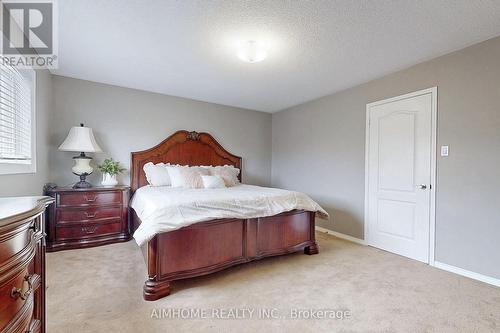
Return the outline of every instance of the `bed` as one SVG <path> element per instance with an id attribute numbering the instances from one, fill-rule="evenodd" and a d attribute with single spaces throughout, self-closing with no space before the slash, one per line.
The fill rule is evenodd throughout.
<path id="1" fill-rule="evenodd" d="M 132 211 L 132 223 L 134 231 L 138 230 L 134 236 L 140 245 L 147 267 L 148 276 L 143 288 L 144 300 L 153 301 L 169 295 L 171 290 L 170 285 L 172 281 L 209 274 L 232 266 L 267 257 L 302 251 L 309 255 L 317 254 L 319 250 L 315 238 L 315 218 L 316 210 L 293 209 L 270 216 L 260 217 L 255 212 L 251 219 L 243 216 L 219 218 L 195 223 L 161 232 L 141 233 L 149 222 L 141 221 L 136 211 Z M 131 194 L 147 191 L 147 182 L 143 167 L 147 162 L 176 164 L 193 166 L 206 165 L 220 166 L 231 165 L 240 169 L 239 181 L 242 177 L 242 159 L 228 152 L 208 133 L 178 131 L 153 148 L 131 154 Z M 232 191 L 238 196 L 257 190 L 249 186 L 241 185 Z M 174 195 L 169 188 L 157 193 L 159 195 Z M 182 193 L 188 199 L 197 193 Z M 327 215 L 318 205 L 320 214 Z"/>

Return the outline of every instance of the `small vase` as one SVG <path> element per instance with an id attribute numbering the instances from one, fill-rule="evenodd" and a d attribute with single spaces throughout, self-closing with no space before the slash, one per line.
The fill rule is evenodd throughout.
<path id="1" fill-rule="evenodd" d="M 116 175 L 112 175 L 108 173 L 103 173 L 103 176 L 101 184 L 104 186 L 115 186 L 119 183 L 118 182 L 116 178 Z"/>

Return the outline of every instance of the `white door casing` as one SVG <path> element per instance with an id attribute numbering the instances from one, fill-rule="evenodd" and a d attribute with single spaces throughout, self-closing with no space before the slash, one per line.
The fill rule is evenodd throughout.
<path id="1" fill-rule="evenodd" d="M 435 145 L 437 87 L 373 103 L 367 105 L 367 128 L 365 202 L 365 239 L 369 245 L 427 263 L 433 264 L 434 250 Z"/>

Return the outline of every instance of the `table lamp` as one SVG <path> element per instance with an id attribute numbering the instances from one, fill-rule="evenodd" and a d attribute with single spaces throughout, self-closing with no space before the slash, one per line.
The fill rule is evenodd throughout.
<path id="1" fill-rule="evenodd" d="M 62 151 L 67 151 L 80 152 L 80 155 L 73 157 L 75 164 L 72 169 L 73 173 L 74 174 L 80 177 L 80 181 L 75 184 L 72 188 L 89 188 L 93 186 L 90 183 L 86 181 L 86 177 L 92 173 L 94 169 L 90 165 L 91 157 L 85 155 L 86 151 L 88 153 L 101 152 L 102 150 L 97 143 L 94 137 L 92 129 L 84 126 L 84 124 L 80 124 L 80 128 L 76 126 L 71 128 L 68 135 L 64 141 L 59 147 L 58 149 Z"/>

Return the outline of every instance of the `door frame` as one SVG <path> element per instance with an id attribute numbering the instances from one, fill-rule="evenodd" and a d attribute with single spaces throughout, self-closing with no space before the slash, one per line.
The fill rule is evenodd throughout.
<path id="1" fill-rule="evenodd" d="M 404 99 L 420 96 L 426 94 L 431 94 L 431 164 L 430 189 L 429 244 L 429 251 L 428 264 L 435 267 L 435 237 L 436 215 L 436 189 L 437 185 L 436 181 L 437 155 L 437 103 L 438 93 L 437 86 L 426 89 L 421 90 L 398 96 L 370 103 L 366 105 L 366 118 L 365 141 L 365 199 L 364 203 L 365 207 L 364 212 L 364 239 L 367 245 L 371 245 L 369 239 L 368 215 L 369 199 L 369 168 L 370 126 L 370 111 L 372 107 Z"/>

